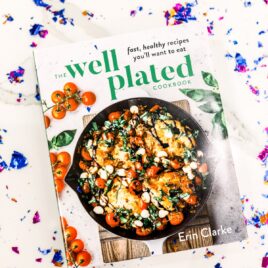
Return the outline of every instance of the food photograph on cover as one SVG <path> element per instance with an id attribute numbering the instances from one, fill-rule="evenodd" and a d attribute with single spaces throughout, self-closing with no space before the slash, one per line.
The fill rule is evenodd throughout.
<path id="1" fill-rule="evenodd" d="M 247 233 L 240 205 L 240 195 L 232 159 L 220 93 L 220 86 L 214 74 L 215 70 L 211 59 L 210 50 L 203 33 L 189 33 L 188 26 L 175 33 L 174 29 L 164 30 L 158 29 L 112 38 L 107 38 L 56 48 L 40 50 L 35 53 L 36 66 L 40 87 L 41 99 L 47 130 L 48 144 L 61 216 L 63 220 L 63 232 L 66 240 L 67 260 L 78 265 L 76 252 L 72 251 L 70 242 L 73 238 L 72 224 L 80 226 L 84 241 L 89 241 L 101 250 L 92 258 L 97 263 L 111 263 L 228 243 L 247 239 Z M 79 220 L 70 213 L 73 207 L 80 210 Z M 197 40 L 202 40 L 202 50 L 196 50 Z"/>

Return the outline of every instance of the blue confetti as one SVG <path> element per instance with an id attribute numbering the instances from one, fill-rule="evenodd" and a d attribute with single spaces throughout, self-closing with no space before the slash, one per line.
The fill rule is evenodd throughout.
<path id="1" fill-rule="evenodd" d="M 30 30 L 29 31 L 32 36 L 34 36 L 38 35 L 42 38 L 45 38 L 48 33 L 48 31 L 41 28 L 45 27 L 44 26 L 40 24 L 34 24 Z"/>
<path id="2" fill-rule="evenodd" d="M 8 169 L 8 166 L 4 160 L 3 161 L 1 155 L 0 158 L 0 171 L 1 173 L 4 169 Z"/>
<path id="3" fill-rule="evenodd" d="M 61 250 L 55 250 L 55 253 L 53 257 L 51 262 L 56 266 L 60 266 L 63 265 L 64 261 L 63 259 L 62 252 Z"/>
<path id="4" fill-rule="evenodd" d="M 17 169 L 21 169 L 27 166 L 28 165 L 28 161 L 26 157 L 22 154 L 20 152 L 14 151 L 12 155 L 11 160 L 9 166 L 10 168 Z"/>
<path id="5" fill-rule="evenodd" d="M 244 6 L 247 7 L 251 7 L 252 5 L 251 1 L 244 1 Z"/>
<path id="6" fill-rule="evenodd" d="M 259 48 L 263 47 L 263 45 L 259 40 L 258 42 L 258 46 Z"/>
<path id="7" fill-rule="evenodd" d="M 222 268 L 221 264 L 219 263 L 218 263 L 213 267 L 218 268 Z"/>
<path id="8" fill-rule="evenodd" d="M 85 108 L 88 110 L 86 111 L 90 112 L 91 111 L 91 107 L 89 106 Z"/>
<path id="9" fill-rule="evenodd" d="M 50 5 L 46 3 L 41 0 L 33 0 L 33 1 L 37 6 L 42 7 L 48 8 L 51 7 Z"/>
<path id="10" fill-rule="evenodd" d="M 38 246 L 38 251 L 43 255 L 48 255 L 51 251 L 51 249 L 43 249 L 43 250 L 39 247 Z"/>

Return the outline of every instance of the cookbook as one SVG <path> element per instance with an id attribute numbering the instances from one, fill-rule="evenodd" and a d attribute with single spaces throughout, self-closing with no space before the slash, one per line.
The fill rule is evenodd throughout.
<path id="1" fill-rule="evenodd" d="M 67 262 L 70 267 L 91 266 L 117 262 L 133 259 L 240 241 L 248 237 L 242 213 L 239 190 L 236 178 L 220 92 L 225 89 L 217 82 L 217 63 L 212 60 L 212 54 L 206 34 L 189 25 L 181 25 L 168 28 L 151 29 L 147 31 L 35 50 L 35 60 L 48 143 L 49 155 L 51 163 L 51 178 L 54 182 L 57 195 L 62 229 L 65 241 Z"/>

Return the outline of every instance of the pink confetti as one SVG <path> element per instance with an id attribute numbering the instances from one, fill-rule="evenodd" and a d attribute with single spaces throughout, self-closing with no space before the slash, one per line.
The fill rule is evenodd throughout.
<path id="1" fill-rule="evenodd" d="M 20 254 L 19 249 L 17 246 L 15 246 L 11 248 L 14 253 L 19 254 Z"/>
<path id="2" fill-rule="evenodd" d="M 40 216 L 38 210 L 34 215 L 33 220 L 33 224 L 39 223 L 41 221 Z"/>

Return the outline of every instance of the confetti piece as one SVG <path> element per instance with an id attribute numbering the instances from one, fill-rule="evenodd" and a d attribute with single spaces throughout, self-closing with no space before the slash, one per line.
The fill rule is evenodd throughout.
<path id="1" fill-rule="evenodd" d="M 28 165 L 28 161 L 26 157 L 21 153 L 16 151 L 14 151 L 12 155 L 11 160 L 9 166 L 10 168 L 15 169 L 21 169 L 27 166 Z"/>
<path id="2" fill-rule="evenodd" d="M 61 267 L 62 267 L 62 266 L 64 263 L 63 257 L 62 255 L 62 251 L 60 250 L 55 249 L 54 252 L 55 252 L 51 262 L 55 265 L 53 266 Z"/>
<path id="3" fill-rule="evenodd" d="M 44 249 L 42 250 L 39 246 L 38 251 L 43 255 L 48 255 L 51 251 L 51 249 Z"/>
<path id="4" fill-rule="evenodd" d="M 4 16 L 5 20 L 4 20 L 3 24 L 7 24 L 5 23 L 10 22 L 14 21 L 14 18 L 9 14 L 5 15 Z"/>
<path id="5" fill-rule="evenodd" d="M 88 16 L 88 20 L 92 19 L 94 17 L 94 13 L 91 12 L 87 10 L 84 10 L 82 13 L 83 16 Z"/>
<path id="6" fill-rule="evenodd" d="M 251 7 L 252 5 L 251 1 L 244 1 L 244 6 L 247 7 Z"/>
<path id="7" fill-rule="evenodd" d="M 214 35 L 213 31 L 214 29 L 214 21 L 209 22 L 209 25 L 207 26 L 207 30 L 209 35 Z"/>
<path id="8" fill-rule="evenodd" d="M 213 267 L 218 268 L 222 268 L 221 264 L 219 263 L 218 263 Z"/>
<path id="9" fill-rule="evenodd" d="M 19 248 L 16 246 L 15 246 L 11 248 L 14 253 L 19 254 L 20 254 Z"/>
<path id="10" fill-rule="evenodd" d="M 207 249 L 206 248 L 206 253 L 204 255 L 205 258 L 209 258 L 215 255 L 215 254 Z"/>
<path id="11" fill-rule="evenodd" d="M 29 31 L 32 36 L 34 36 L 38 35 L 42 38 L 45 38 L 48 33 L 48 30 L 41 29 L 44 27 L 44 26 L 40 24 L 34 24 L 30 30 Z"/>
<path id="12" fill-rule="evenodd" d="M 194 7 L 194 4 L 190 3 L 187 3 L 185 6 L 179 3 L 178 3 L 169 11 L 165 11 L 166 25 L 178 25 L 183 23 L 187 23 L 190 21 L 195 21 L 196 19 L 196 17 L 192 15 L 192 7 Z"/>
<path id="13" fill-rule="evenodd" d="M 30 46 L 30 47 L 34 48 L 38 46 L 37 45 L 35 42 L 32 42 Z"/>
<path id="14" fill-rule="evenodd" d="M 48 8 L 51 7 L 50 5 L 46 3 L 41 0 L 33 0 L 33 1 L 37 6 L 42 7 Z"/>
<path id="15" fill-rule="evenodd" d="M 235 71 L 240 72 L 242 73 L 247 72 L 248 68 L 247 70 L 247 63 L 245 57 L 244 59 L 240 53 L 236 53 L 235 57 L 236 63 L 235 69 L 234 69 Z"/>
<path id="16" fill-rule="evenodd" d="M 91 111 L 91 107 L 87 106 L 89 107 L 86 107 L 88 113 L 89 112 Z"/>
<path id="17" fill-rule="evenodd" d="M 42 258 L 39 258 L 35 259 L 35 261 L 41 263 L 42 262 Z"/>
<path id="18" fill-rule="evenodd" d="M 259 160 L 260 160 L 265 164 L 267 160 L 268 156 L 268 145 L 266 146 L 265 147 L 261 152 L 260 152 L 258 156 Z"/>
<path id="19" fill-rule="evenodd" d="M 36 211 L 35 215 L 34 213 L 33 221 L 32 219 L 33 224 L 39 223 L 41 221 L 40 216 L 38 211 Z"/>
<path id="20" fill-rule="evenodd" d="M 25 70 L 21 67 L 19 66 L 17 70 L 11 71 L 11 72 L 7 74 L 9 82 L 12 83 L 22 83 L 24 80 L 21 78 L 24 76 Z"/>

